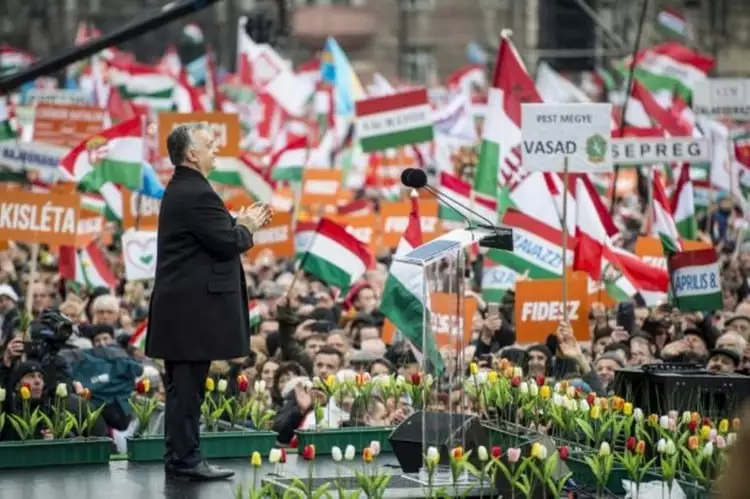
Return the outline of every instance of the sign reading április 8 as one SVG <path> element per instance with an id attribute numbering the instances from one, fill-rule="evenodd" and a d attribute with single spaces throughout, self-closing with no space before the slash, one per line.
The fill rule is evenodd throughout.
<path id="1" fill-rule="evenodd" d="M 194 113 L 161 112 L 158 116 L 159 148 L 161 157 L 167 157 L 166 140 L 169 134 L 175 127 L 192 123 L 205 123 L 213 130 L 218 142 L 217 156 L 226 157 L 237 157 L 240 153 L 240 129 L 239 118 L 236 113 L 208 112 Z"/>

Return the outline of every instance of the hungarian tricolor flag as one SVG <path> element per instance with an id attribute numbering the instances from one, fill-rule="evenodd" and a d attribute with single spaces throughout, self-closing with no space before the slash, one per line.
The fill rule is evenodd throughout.
<path id="1" fill-rule="evenodd" d="M 595 281 L 600 281 L 602 267 L 601 262 L 604 249 L 608 242 L 608 236 L 603 225 L 600 220 L 596 209 L 583 181 L 580 177 L 576 189 L 576 246 L 573 264 L 573 269 L 584 271 Z"/>
<path id="2" fill-rule="evenodd" d="M 703 250 L 679 252 L 669 257 L 671 273 L 672 290 L 678 308 L 682 311 L 708 311 L 721 310 L 723 302 L 721 279 L 717 254 L 713 248 Z"/>
<path id="3" fill-rule="evenodd" d="M 58 266 L 61 277 L 85 286 L 91 289 L 98 287 L 114 288 L 118 281 L 108 262 L 106 257 L 94 241 L 81 250 L 71 246 L 60 246 Z"/>
<path id="4" fill-rule="evenodd" d="M 683 238 L 689 240 L 695 240 L 697 237 L 697 223 L 695 215 L 695 198 L 693 184 L 690 177 L 690 168 L 688 164 L 682 166 L 672 199 L 671 205 L 673 218 L 679 234 Z"/>
<path id="5" fill-rule="evenodd" d="M 662 246 L 666 255 L 678 252 L 682 250 L 682 244 L 680 235 L 672 215 L 671 207 L 661 182 L 659 171 L 654 171 L 652 180 L 653 190 L 652 213 L 652 227 L 651 232 L 661 240 Z"/>
<path id="6" fill-rule="evenodd" d="M 338 288 L 343 292 L 349 289 L 372 265 L 374 261 L 373 256 L 367 246 L 352 235 L 348 233 L 344 227 L 324 217 L 318 224 L 314 235 L 307 250 L 300 258 L 300 268 L 305 271 L 317 277 L 323 282 Z"/>
<path id="7" fill-rule="evenodd" d="M 430 106 L 426 89 L 418 89 L 405 92 L 368 99 L 356 102 L 357 132 L 363 152 L 372 152 L 412 144 L 425 142 L 433 140 L 433 126 L 432 111 Z"/>

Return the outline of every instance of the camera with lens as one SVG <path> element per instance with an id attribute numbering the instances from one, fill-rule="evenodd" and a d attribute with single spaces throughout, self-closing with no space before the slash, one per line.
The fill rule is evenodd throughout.
<path id="1" fill-rule="evenodd" d="M 31 341 L 26 343 L 24 350 L 28 358 L 34 359 L 38 361 L 42 361 L 47 357 L 57 354 L 65 345 L 74 332 L 75 326 L 70 320 L 56 312 L 49 310 L 45 310 L 38 319 L 31 322 L 29 326 L 29 334 Z"/>

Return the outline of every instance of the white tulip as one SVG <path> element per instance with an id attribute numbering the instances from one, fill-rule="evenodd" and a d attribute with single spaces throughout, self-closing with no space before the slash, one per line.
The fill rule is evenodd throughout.
<path id="1" fill-rule="evenodd" d="M 667 445 L 665 439 L 663 438 L 658 441 L 657 446 L 657 452 L 661 454 L 662 454 L 666 453 L 666 449 Z"/>
<path id="2" fill-rule="evenodd" d="M 264 380 L 260 379 L 261 380 L 256 380 L 254 383 L 254 390 L 253 390 L 256 394 L 265 392 L 266 388 L 266 384 Z"/>
<path id="3" fill-rule="evenodd" d="M 489 460 L 489 456 L 487 448 L 484 446 L 480 445 L 477 449 L 477 455 L 480 462 L 485 462 Z"/>
<path id="4" fill-rule="evenodd" d="M 520 377 L 522 378 L 524 374 L 523 371 L 524 370 L 520 367 L 516 366 L 515 368 L 514 366 L 513 375 L 515 377 Z"/>
<path id="5" fill-rule="evenodd" d="M 691 412 L 689 411 L 684 411 L 682 414 L 681 420 L 683 424 L 686 424 L 690 422 L 691 418 Z"/>
<path id="6" fill-rule="evenodd" d="M 555 383 L 553 390 L 555 393 L 559 393 L 563 391 L 561 383 L 557 382 L 559 383 Z"/>
<path id="7" fill-rule="evenodd" d="M 607 457 L 608 456 L 612 453 L 610 444 L 607 442 L 602 442 L 600 446 L 599 452 L 599 456 L 603 457 Z"/>
<path id="8" fill-rule="evenodd" d="M 576 411 L 576 410 L 578 406 L 575 400 L 570 398 L 565 397 L 565 406 L 566 410 L 571 411 Z"/>
<path id="9" fill-rule="evenodd" d="M 519 392 L 523 395 L 525 395 L 529 393 L 529 387 L 528 383 L 524 381 L 519 386 Z"/>
<path id="10" fill-rule="evenodd" d="M 563 406 L 564 402 L 563 398 L 559 393 L 555 393 L 552 400 L 554 405 L 559 407 Z"/>
<path id="11" fill-rule="evenodd" d="M 710 441 L 708 442 L 707 442 L 703 450 L 703 455 L 706 457 L 710 457 L 713 455 L 714 451 L 714 443 Z"/>
<path id="12" fill-rule="evenodd" d="M 660 417 L 659 422 L 661 428 L 664 429 L 669 429 L 669 420 L 668 416 L 664 415 Z"/>
<path id="13" fill-rule="evenodd" d="M 584 412 L 588 413 L 590 411 L 590 407 L 586 399 L 580 399 L 579 402 L 579 411 Z"/>
<path id="14" fill-rule="evenodd" d="M 640 422 L 642 422 L 644 418 L 644 414 L 641 408 L 635 408 L 633 414 L 635 421 Z"/>
<path id="15" fill-rule="evenodd" d="M 570 385 L 567 387 L 566 394 L 569 398 L 575 398 L 576 394 L 576 390 L 574 386 Z"/>
<path id="16" fill-rule="evenodd" d="M 220 379 L 217 384 L 217 391 L 220 393 L 225 393 L 227 389 L 228 384 L 226 379 Z"/>
<path id="17" fill-rule="evenodd" d="M 334 462 L 338 462 L 342 461 L 343 457 L 342 451 L 338 446 L 334 446 L 331 448 L 331 452 L 332 458 Z"/>
<path id="18" fill-rule="evenodd" d="M 355 458 L 356 452 L 355 447 L 351 444 L 346 447 L 344 454 L 344 459 L 347 461 L 351 461 Z"/>
<path id="19" fill-rule="evenodd" d="M 381 450 L 381 446 L 380 441 L 375 440 L 371 441 L 370 446 L 369 446 L 372 452 L 373 456 L 377 457 L 380 454 Z"/>
<path id="20" fill-rule="evenodd" d="M 272 464 L 276 464 L 280 462 L 281 458 L 281 450 L 277 448 L 273 448 L 269 453 L 269 462 Z"/>
<path id="21" fill-rule="evenodd" d="M 439 462 L 440 456 L 437 448 L 433 446 L 432 446 L 427 449 L 426 458 L 427 462 L 432 464 L 436 464 Z"/>
<path id="22" fill-rule="evenodd" d="M 64 398 L 68 396 L 67 385 L 64 383 L 60 383 L 57 385 L 56 392 L 56 396 L 60 398 Z"/>
<path id="23" fill-rule="evenodd" d="M 529 394 L 534 397 L 537 397 L 539 393 L 539 387 L 536 383 L 532 381 L 529 385 Z"/>
<path id="24" fill-rule="evenodd" d="M 733 445 L 736 441 L 737 437 L 736 433 L 732 432 L 733 433 L 728 433 L 726 438 L 727 446 L 729 446 Z"/>

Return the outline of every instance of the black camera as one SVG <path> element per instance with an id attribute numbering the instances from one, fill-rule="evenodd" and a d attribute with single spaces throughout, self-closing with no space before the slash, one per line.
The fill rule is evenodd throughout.
<path id="1" fill-rule="evenodd" d="M 29 334 L 31 341 L 25 343 L 24 351 L 29 358 L 42 361 L 48 356 L 56 354 L 62 349 L 74 332 L 75 326 L 72 322 L 63 316 L 56 312 L 51 310 L 44 310 L 38 319 L 31 322 L 29 326 Z"/>

